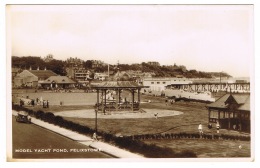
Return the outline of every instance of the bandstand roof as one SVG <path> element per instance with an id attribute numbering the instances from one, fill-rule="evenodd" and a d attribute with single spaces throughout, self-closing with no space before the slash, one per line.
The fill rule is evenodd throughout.
<path id="1" fill-rule="evenodd" d="M 150 86 L 143 86 L 138 84 L 138 83 L 131 81 L 105 81 L 107 82 L 103 82 L 95 85 L 92 85 L 92 88 L 97 89 L 110 89 L 125 88 L 147 88 Z"/>

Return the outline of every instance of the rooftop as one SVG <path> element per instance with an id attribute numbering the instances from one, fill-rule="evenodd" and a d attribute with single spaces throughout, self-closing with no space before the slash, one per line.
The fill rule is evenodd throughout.
<path id="1" fill-rule="evenodd" d="M 207 107 L 216 108 L 224 108 L 222 109 L 228 108 L 228 100 L 230 99 L 234 99 L 237 104 L 239 105 L 238 110 L 250 111 L 250 94 L 246 93 L 248 94 L 242 93 L 238 93 L 236 94 L 226 94 L 223 96 L 219 98 L 219 99 L 212 103 L 207 105 Z"/>
<path id="2" fill-rule="evenodd" d="M 27 70 L 39 78 L 46 79 L 50 77 L 51 76 L 57 76 L 57 74 L 50 70 Z"/>
<path id="3" fill-rule="evenodd" d="M 73 84 L 77 82 L 75 82 L 66 76 L 52 76 L 50 77 L 41 83 L 48 84 L 49 82 L 49 84 L 53 82 L 57 83 L 61 84 L 59 83 L 66 84 Z"/>
<path id="4" fill-rule="evenodd" d="M 92 84 L 92 88 L 105 88 L 109 89 L 118 88 L 145 88 L 149 86 L 144 86 L 140 85 L 135 82 L 131 81 L 105 81 L 107 82 L 103 82 L 99 84 L 93 85 Z"/>

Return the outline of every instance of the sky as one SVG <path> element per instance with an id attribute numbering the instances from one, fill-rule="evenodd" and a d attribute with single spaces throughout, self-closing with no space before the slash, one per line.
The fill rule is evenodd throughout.
<path id="1" fill-rule="evenodd" d="M 55 59 L 65 60 L 70 57 L 76 57 L 85 60 L 101 60 L 106 63 L 115 64 L 119 63 L 126 64 L 138 63 L 152 61 L 156 61 L 163 65 L 172 65 L 174 64 L 186 66 L 188 70 L 195 69 L 199 71 L 214 72 L 226 72 L 235 77 L 249 77 L 252 69 L 254 59 L 253 46 L 253 5 L 9 5 L 7 8 L 7 28 L 8 38 L 10 45 L 11 55 L 16 56 L 39 56 L 44 57 L 49 54 L 53 55 Z"/>

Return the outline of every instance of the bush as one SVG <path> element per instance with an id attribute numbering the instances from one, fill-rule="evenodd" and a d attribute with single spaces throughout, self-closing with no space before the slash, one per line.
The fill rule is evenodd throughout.
<path id="1" fill-rule="evenodd" d="M 49 123 L 54 123 L 54 121 L 55 115 L 53 113 L 49 112 L 45 113 L 43 116 L 43 120 Z"/>
<path id="2" fill-rule="evenodd" d="M 43 119 L 44 115 L 44 112 L 40 110 L 36 112 L 35 117 L 38 119 Z"/>
<path id="3" fill-rule="evenodd" d="M 197 158 L 197 156 L 194 152 L 187 150 L 185 150 L 176 154 L 176 158 Z"/>
<path id="4" fill-rule="evenodd" d="M 60 116 L 55 116 L 54 119 L 54 124 L 60 126 L 62 126 L 64 121 L 62 117 Z"/>

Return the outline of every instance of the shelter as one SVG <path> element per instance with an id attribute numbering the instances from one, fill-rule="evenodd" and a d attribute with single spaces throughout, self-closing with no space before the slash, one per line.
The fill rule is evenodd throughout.
<path id="1" fill-rule="evenodd" d="M 69 88 L 74 87 L 74 85 L 77 83 L 75 82 L 66 76 L 52 76 L 50 77 L 41 83 L 42 87 L 45 88 L 61 88 L 65 89 Z"/>
<path id="2" fill-rule="evenodd" d="M 115 111 L 130 110 L 134 111 L 135 110 L 139 110 L 140 100 L 140 92 L 141 88 L 146 88 L 149 86 L 143 86 L 136 83 L 132 81 L 107 81 L 96 85 L 92 85 L 92 88 L 96 90 L 97 92 L 97 98 L 96 109 L 105 113 L 107 111 Z M 128 91 L 131 93 L 132 97 L 131 96 L 131 101 L 127 101 L 122 99 L 121 94 L 123 90 Z M 135 100 L 135 93 L 138 93 L 137 100 Z"/>
<path id="3" fill-rule="evenodd" d="M 238 93 L 236 94 L 226 94 L 214 102 L 206 106 L 208 110 L 208 115 L 210 124 L 211 123 L 215 123 L 219 122 L 221 126 L 221 128 L 239 130 L 239 131 L 250 132 L 250 94 L 246 94 Z"/>

